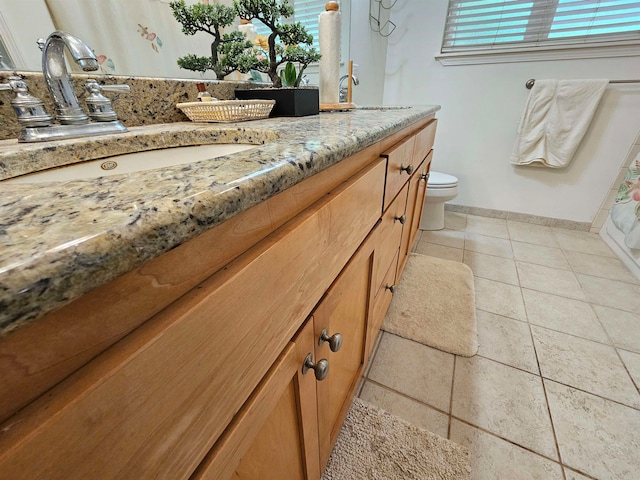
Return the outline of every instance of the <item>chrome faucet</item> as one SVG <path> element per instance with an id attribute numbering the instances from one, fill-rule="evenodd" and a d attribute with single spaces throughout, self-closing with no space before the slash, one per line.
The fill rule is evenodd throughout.
<path id="1" fill-rule="evenodd" d="M 64 46 L 67 47 L 73 59 L 83 71 L 88 72 L 98 70 L 99 64 L 91 48 L 78 38 L 68 33 L 60 31 L 55 31 L 44 41 L 39 40 L 39 46 L 42 42 L 42 67 L 45 80 L 55 105 L 55 116 L 62 125 L 76 125 L 88 123 L 88 118 L 80 106 L 72 85 L 64 57 Z"/>
<path id="2" fill-rule="evenodd" d="M 348 102 L 347 101 L 348 90 L 347 87 L 343 87 L 343 82 L 349 78 L 349 75 L 343 75 L 339 80 L 339 102 L 342 103 Z M 357 76 L 353 75 L 352 74 L 351 79 L 353 81 L 353 85 L 359 85 L 359 80 Z"/>
<path id="3" fill-rule="evenodd" d="M 92 122 L 80 105 L 72 84 L 64 56 L 64 47 L 68 49 L 73 59 L 84 71 L 90 72 L 99 69 L 98 62 L 91 48 L 81 40 L 67 32 L 55 31 L 46 40 L 42 39 L 37 41 L 42 51 L 42 65 L 44 78 L 55 105 L 55 117 L 61 125 L 52 125 L 53 118 L 47 114 L 43 102 L 29 94 L 27 85 L 19 75 L 10 77 L 8 83 L 0 84 L 0 90 L 11 90 L 16 94 L 11 103 L 23 128 L 18 137 L 18 142 L 34 142 L 126 132 L 127 130 L 117 118 L 111 106 L 111 101 L 102 95 L 101 91 L 129 92 L 129 85 L 99 85 L 95 79 L 87 79 L 85 88 L 89 94 L 86 101 Z"/>

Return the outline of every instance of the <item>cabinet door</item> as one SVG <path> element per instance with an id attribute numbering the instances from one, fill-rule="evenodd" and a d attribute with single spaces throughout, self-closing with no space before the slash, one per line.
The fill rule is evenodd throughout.
<path id="1" fill-rule="evenodd" d="M 329 362 L 329 372 L 325 380 L 317 383 L 318 415 L 318 428 L 320 448 L 320 460 L 322 468 L 326 465 L 361 375 L 365 360 L 365 343 L 367 328 L 367 314 L 371 283 L 371 275 L 373 260 L 373 242 L 367 239 L 334 283 L 312 315 L 316 334 L 316 358 L 326 358 Z M 337 333 L 343 337 L 339 350 L 335 342 Z M 331 341 L 320 341 L 323 330 Z"/>
<path id="2" fill-rule="evenodd" d="M 314 351 L 314 337 L 312 321 L 310 320 L 287 347 L 212 450 L 203 461 L 191 478 L 195 480 L 213 479 L 218 480 L 283 480 L 319 480 L 316 392 L 316 381 L 313 370 L 307 370 L 303 375 L 302 370 L 305 358 Z"/>

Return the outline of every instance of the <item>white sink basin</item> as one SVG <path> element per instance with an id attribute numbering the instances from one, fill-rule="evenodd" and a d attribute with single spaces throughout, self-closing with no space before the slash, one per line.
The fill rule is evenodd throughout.
<path id="1" fill-rule="evenodd" d="M 96 178 L 98 177 L 131 173 L 190 163 L 202 160 L 210 159 L 255 148 L 259 145 L 248 144 L 211 144 L 194 146 L 168 148 L 164 149 L 131 153 L 69 165 L 44 171 L 36 172 L 2 181 L 5 185 L 11 183 L 17 184 L 21 183 L 26 184 Z"/>

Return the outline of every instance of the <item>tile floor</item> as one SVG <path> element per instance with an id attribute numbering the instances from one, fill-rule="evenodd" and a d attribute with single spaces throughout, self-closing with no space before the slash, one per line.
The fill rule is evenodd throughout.
<path id="1" fill-rule="evenodd" d="M 596 234 L 447 212 L 445 231 L 421 232 L 416 252 L 467 263 L 474 272 L 480 349 L 476 357 L 462 358 L 384 332 L 380 335 L 358 396 L 439 435 L 470 447 L 474 480 L 531 480 L 640 479 L 640 282 L 623 265 Z"/>

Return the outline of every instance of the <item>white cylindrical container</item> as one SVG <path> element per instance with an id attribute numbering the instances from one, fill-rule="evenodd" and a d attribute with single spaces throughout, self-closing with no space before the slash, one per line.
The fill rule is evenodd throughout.
<path id="1" fill-rule="evenodd" d="M 321 104 L 339 103 L 339 80 L 341 32 L 341 15 L 339 11 L 338 3 L 334 1 L 329 1 L 325 6 L 326 11 L 319 14 L 319 38 L 320 52 L 322 56 L 319 63 L 319 95 Z"/>

